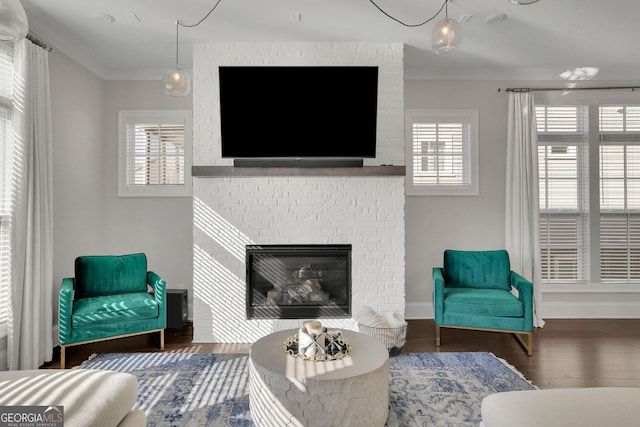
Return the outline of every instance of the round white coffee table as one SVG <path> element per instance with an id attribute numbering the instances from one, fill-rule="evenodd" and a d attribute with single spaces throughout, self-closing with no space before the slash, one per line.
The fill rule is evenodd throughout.
<path id="1" fill-rule="evenodd" d="M 284 353 L 283 345 L 286 338 L 296 334 L 298 330 L 284 330 L 266 336 L 252 344 L 250 352 L 250 410 L 253 421 L 258 427 L 269 426 L 278 427 L 293 426 L 384 426 L 388 417 L 389 391 L 388 364 L 388 352 L 385 346 L 369 336 L 351 330 L 342 330 L 343 335 L 352 343 L 351 355 L 340 360 L 320 362 L 302 360 Z"/>

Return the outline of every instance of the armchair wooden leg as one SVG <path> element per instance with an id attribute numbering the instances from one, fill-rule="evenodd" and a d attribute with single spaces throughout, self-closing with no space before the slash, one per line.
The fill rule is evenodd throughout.
<path id="1" fill-rule="evenodd" d="M 161 330 L 160 331 L 160 350 L 164 350 L 164 329 L 163 329 Z"/>
<path id="2" fill-rule="evenodd" d="M 436 337 L 436 346 L 439 347 L 441 342 L 441 340 L 440 336 L 441 330 L 440 326 L 436 325 L 435 327 Z"/>
<path id="3" fill-rule="evenodd" d="M 66 347 L 63 345 L 61 345 L 60 348 L 60 369 L 65 369 L 65 362 L 66 364 L 65 357 L 65 353 Z"/>
<path id="4" fill-rule="evenodd" d="M 527 353 L 528 357 L 533 355 L 533 333 L 526 333 L 527 337 L 527 343 L 524 342 L 524 340 L 520 334 L 516 333 L 513 333 L 514 337 L 516 338 L 519 343 Z"/>

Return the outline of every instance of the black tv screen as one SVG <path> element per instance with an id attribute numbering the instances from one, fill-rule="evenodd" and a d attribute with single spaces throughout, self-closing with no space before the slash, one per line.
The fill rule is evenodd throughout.
<path id="1" fill-rule="evenodd" d="M 374 158 L 376 153 L 376 135 L 378 67 L 372 66 L 223 66 L 219 68 L 222 158 Z"/>

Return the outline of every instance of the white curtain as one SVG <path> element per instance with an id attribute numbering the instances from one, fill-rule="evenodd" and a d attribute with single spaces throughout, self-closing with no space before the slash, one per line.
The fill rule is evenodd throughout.
<path id="1" fill-rule="evenodd" d="M 15 192 L 13 209 L 11 242 L 12 274 L 8 336 L 8 366 L 10 370 L 36 369 L 45 362 L 52 360 L 53 292 L 52 239 L 52 154 L 48 52 L 24 39 L 14 44 L 14 114 L 13 118 L 14 140 L 14 159 L 13 180 Z"/>
<path id="2" fill-rule="evenodd" d="M 544 322 L 541 316 L 541 271 L 539 229 L 539 209 L 537 135 L 534 100 L 531 93 L 511 93 L 509 98 L 507 148 L 506 200 L 505 223 L 505 247 L 509 253 L 512 269 L 533 283 L 534 295 L 534 326 L 542 327 Z"/>

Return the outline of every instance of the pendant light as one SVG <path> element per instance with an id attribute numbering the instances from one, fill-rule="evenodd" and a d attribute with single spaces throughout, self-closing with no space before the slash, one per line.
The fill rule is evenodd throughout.
<path id="1" fill-rule="evenodd" d="M 462 30 L 460 25 L 456 20 L 448 18 L 448 0 L 445 1 L 445 19 L 441 21 L 433 28 L 432 35 L 432 49 L 438 54 L 447 54 L 456 50 L 459 46 L 462 40 Z"/>
<path id="2" fill-rule="evenodd" d="M 179 27 L 182 23 L 179 19 L 176 23 L 176 64 L 174 68 L 169 68 L 165 73 L 163 81 L 166 94 L 174 96 L 185 96 L 189 94 L 191 90 L 191 80 L 189 74 L 184 70 L 179 67 L 179 39 L 178 35 Z"/>
<path id="3" fill-rule="evenodd" d="M 19 0 L 0 0 L 0 41 L 14 41 L 22 39 L 26 37 L 28 32 L 28 22 L 26 13 Z"/>

